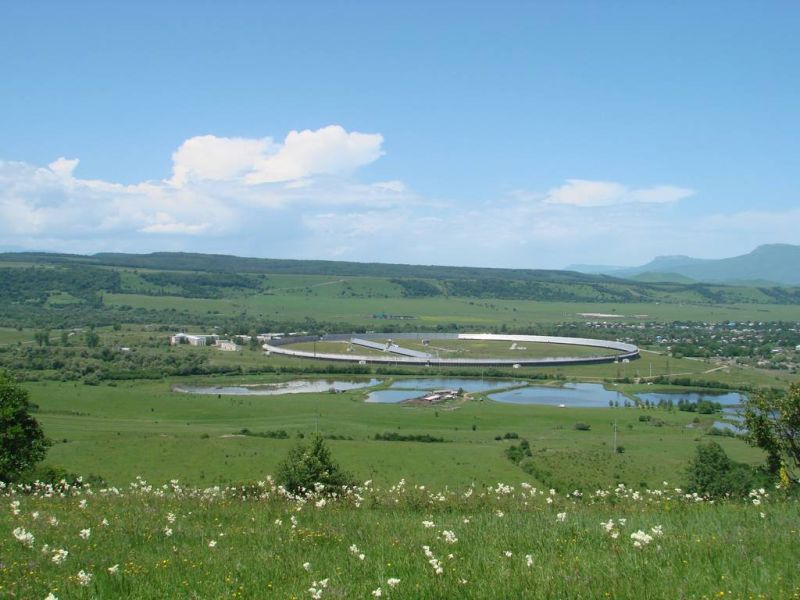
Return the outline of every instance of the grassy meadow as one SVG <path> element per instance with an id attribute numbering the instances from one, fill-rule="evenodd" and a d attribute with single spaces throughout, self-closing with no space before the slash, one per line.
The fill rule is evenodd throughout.
<path id="1" fill-rule="evenodd" d="M 634 491 L 618 487 L 578 496 L 553 493 L 530 485 L 497 484 L 489 488 L 429 489 L 403 482 L 380 489 L 367 485 L 342 491 L 338 500 L 318 494 L 294 499 L 266 479 L 245 488 L 189 488 L 176 481 L 158 487 L 141 480 L 120 488 L 43 488 L 22 493 L 13 488 L 0 492 L 0 597 L 40 599 L 263 598 L 494 598 L 569 599 L 623 598 L 654 599 L 787 599 L 800 597 L 800 573 L 795 567 L 800 548 L 796 501 L 773 500 L 779 492 L 764 490 L 747 500 L 711 503 L 670 487 Z"/>
<path id="2" fill-rule="evenodd" d="M 717 417 L 686 412 L 631 408 L 569 408 L 495 403 L 480 394 L 438 407 L 364 403 L 366 392 L 288 394 L 275 396 L 198 395 L 172 392 L 170 382 L 132 382 L 90 386 L 69 382 L 39 382 L 26 384 L 46 434 L 56 442 L 48 454 L 48 462 L 78 473 L 99 475 L 114 485 L 123 485 L 139 475 L 158 484 L 176 478 L 199 486 L 248 480 L 269 474 L 299 437 L 317 433 L 333 438 L 328 441 L 345 468 L 361 479 L 388 485 L 400 475 L 415 483 L 439 487 L 519 481 L 531 478 L 505 457 L 504 450 L 513 441 L 494 439 L 511 432 L 530 441 L 535 462 L 544 480 L 538 484 L 563 489 L 602 487 L 622 482 L 637 486 L 650 486 L 680 477 L 698 441 L 718 440 L 733 459 L 758 464 L 763 455 L 738 439 L 706 435 L 706 430 Z M 191 379 L 196 384 L 251 383 L 299 378 L 286 375 Z M 442 443 L 389 442 L 373 440 L 376 433 L 426 434 L 446 440 Z M 258 433 L 286 430 L 288 440 L 239 435 L 243 428 Z M 613 426 L 615 420 L 624 454 L 612 454 Z M 590 425 L 589 432 L 574 429 L 578 421 Z M 622 394 L 636 387 L 617 386 Z M 651 421 L 639 421 L 643 414 L 651 415 Z M 381 378 L 384 386 L 393 380 L 388 376 Z"/>
<path id="3" fill-rule="evenodd" d="M 524 327 L 586 319 L 581 313 L 617 314 L 620 322 L 661 321 L 796 320 L 799 312 L 796 305 L 764 304 L 692 304 L 555 302 L 522 300 L 435 297 L 429 298 L 405 298 L 398 296 L 374 297 L 359 297 L 328 295 L 313 291 L 326 288 L 314 288 L 311 293 L 299 292 L 295 289 L 273 294 L 255 294 L 221 298 L 188 298 L 177 296 L 153 296 L 123 293 L 108 293 L 103 296 L 104 303 L 111 308 L 126 306 L 156 310 L 174 310 L 178 313 L 234 317 L 243 314 L 256 318 L 271 319 L 301 320 L 311 315 L 319 321 L 344 322 L 380 330 L 381 319 L 373 317 L 381 313 L 414 316 L 413 323 L 421 330 L 441 324 L 459 323 L 464 325 L 485 326 L 505 323 L 510 327 Z"/>

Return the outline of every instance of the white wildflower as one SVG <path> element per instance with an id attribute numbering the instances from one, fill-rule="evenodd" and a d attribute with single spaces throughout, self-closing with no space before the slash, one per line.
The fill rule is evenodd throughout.
<path id="1" fill-rule="evenodd" d="M 110 575 L 115 575 L 118 573 L 119 569 L 119 564 L 116 564 L 106 569 Z"/>
<path id="2" fill-rule="evenodd" d="M 13 536 L 22 544 L 32 549 L 35 539 L 32 533 L 27 531 L 24 528 L 18 527 L 12 531 Z"/>
<path id="3" fill-rule="evenodd" d="M 54 552 L 52 558 L 51 556 L 51 560 L 55 565 L 60 565 L 64 563 L 69 553 L 66 549 L 59 549 Z"/>
<path id="4" fill-rule="evenodd" d="M 371 594 L 373 597 L 378 598 L 382 596 L 382 591 L 381 587 L 378 587 L 378 588 L 372 591 Z"/>
<path id="5" fill-rule="evenodd" d="M 442 535 L 444 541 L 450 544 L 455 544 L 458 540 L 454 532 L 449 530 L 443 530 Z"/>
<path id="6" fill-rule="evenodd" d="M 566 520 L 567 514 L 566 512 L 561 512 L 556 515 L 556 518 L 558 522 L 563 522 Z"/>
<path id="7" fill-rule="evenodd" d="M 302 565 L 304 569 L 304 570 L 309 571 L 311 570 L 312 566 L 310 562 L 306 562 Z"/>
<path id="8" fill-rule="evenodd" d="M 631 538 L 635 547 L 640 548 L 650 543 L 653 539 L 653 537 L 641 530 L 639 530 L 631 534 Z"/>
<path id="9" fill-rule="evenodd" d="M 90 537 L 91 533 L 91 528 L 85 528 L 87 529 L 82 529 L 79 534 L 79 535 L 83 540 L 87 540 Z"/>
<path id="10" fill-rule="evenodd" d="M 390 588 L 394 588 L 395 587 L 399 584 L 401 580 L 398 578 L 388 578 L 387 583 Z"/>
<path id="11" fill-rule="evenodd" d="M 92 574 L 83 570 L 80 570 L 77 575 L 78 584 L 85 587 L 89 586 L 93 578 Z"/>
<path id="12" fill-rule="evenodd" d="M 531 567 L 533 564 L 533 557 L 531 554 L 527 554 L 525 557 L 527 567 Z"/>
<path id="13" fill-rule="evenodd" d="M 217 543 L 217 541 L 212 539 L 208 543 L 208 547 L 211 548 L 212 548 L 216 547 Z"/>
<path id="14" fill-rule="evenodd" d="M 425 528 L 431 528 L 435 527 L 435 522 L 426 520 L 422 522 L 422 523 Z"/>

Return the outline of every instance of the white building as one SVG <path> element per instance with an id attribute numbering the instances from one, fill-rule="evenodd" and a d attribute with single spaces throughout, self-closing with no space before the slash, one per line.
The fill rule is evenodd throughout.
<path id="1" fill-rule="evenodd" d="M 241 347 L 233 341 L 225 340 L 219 340 L 216 342 L 216 346 L 219 350 L 226 351 L 240 351 Z"/>
<path id="2" fill-rule="evenodd" d="M 217 341 L 218 336 L 214 334 L 210 335 L 198 334 L 200 335 L 195 335 L 183 333 L 177 333 L 170 337 L 170 345 L 188 344 L 194 346 L 204 346 Z"/>

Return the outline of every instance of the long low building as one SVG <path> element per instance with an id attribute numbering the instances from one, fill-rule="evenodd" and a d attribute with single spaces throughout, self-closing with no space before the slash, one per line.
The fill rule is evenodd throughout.
<path id="1" fill-rule="evenodd" d="M 370 343 L 369 348 L 385 350 L 387 346 L 386 340 L 382 343 L 374 340 L 385 340 L 391 337 L 397 340 L 408 339 L 418 340 L 425 339 L 474 340 L 561 344 L 608 349 L 616 351 L 614 355 L 580 356 L 566 356 L 531 358 L 520 357 L 510 358 L 441 358 L 430 355 L 421 356 L 409 356 L 396 353 L 392 356 L 311 352 L 283 347 L 287 344 L 315 341 L 352 341 L 352 336 L 348 335 L 334 334 L 320 337 L 312 336 L 303 336 L 273 340 L 263 345 L 263 349 L 271 353 L 304 358 L 354 363 L 393 364 L 444 366 L 541 366 L 608 363 L 639 358 L 639 349 L 636 345 L 624 342 L 598 339 L 549 336 L 481 333 L 477 334 L 456 334 L 424 333 L 404 334 L 373 333 L 361 335 L 359 339 Z"/>
<path id="2" fill-rule="evenodd" d="M 361 338 L 351 338 L 350 341 L 351 344 L 399 355 L 423 359 L 431 359 L 433 355 L 423 352 L 405 348 L 391 342 L 391 339 L 387 342 L 376 342 Z"/>

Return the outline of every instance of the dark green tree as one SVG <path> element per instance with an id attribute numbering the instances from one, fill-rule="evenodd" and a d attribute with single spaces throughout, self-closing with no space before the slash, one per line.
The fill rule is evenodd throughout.
<path id="1" fill-rule="evenodd" d="M 43 459 L 50 443 L 45 437 L 38 422 L 30 415 L 31 405 L 28 398 L 28 392 L 18 385 L 7 372 L 0 371 L 0 480 L 9 482 L 14 481 L 38 462 Z"/>
<path id="2" fill-rule="evenodd" d="M 98 334 L 93 330 L 95 329 L 91 329 L 86 332 L 84 337 L 86 344 L 89 348 L 94 348 L 98 346 L 100 339 Z"/>
<path id="3" fill-rule="evenodd" d="M 712 442 L 700 444 L 696 447 L 696 453 L 689 466 L 687 489 L 689 491 L 716 497 L 731 496 L 746 496 L 749 491 L 766 483 L 764 475 L 758 473 L 750 466 L 732 461 L 718 443 Z"/>
<path id="4" fill-rule="evenodd" d="M 353 485 L 353 478 L 347 473 L 334 461 L 328 448 L 321 436 L 317 435 L 312 438 L 310 445 L 300 444 L 292 448 L 286 458 L 278 466 L 276 477 L 277 483 L 283 486 L 292 493 L 299 494 L 314 490 L 316 484 L 324 485 L 324 491 L 328 492 L 340 490 L 342 486 Z"/>
<path id="5" fill-rule="evenodd" d="M 48 346 L 50 343 L 50 332 L 47 330 L 37 331 L 34 335 L 34 339 L 35 343 L 39 346 Z"/>
<path id="6" fill-rule="evenodd" d="M 770 472 L 777 473 L 782 465 L 796 480 L 800 474 L 800 382 L 794 382 L 786 392 L 771 391 L 752 394 L 744 404 L 744 423 L 747 430 L 746 440 L 752 445 L 762 448 L 767 454 L 767 467 Z"/>

